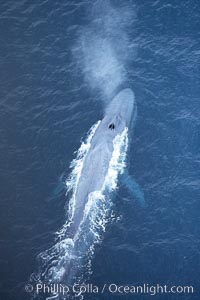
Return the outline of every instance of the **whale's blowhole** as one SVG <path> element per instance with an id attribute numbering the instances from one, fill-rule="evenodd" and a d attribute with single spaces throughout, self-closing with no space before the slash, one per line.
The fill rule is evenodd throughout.
<path id="1" fill-rule="evenodd" d="M 114 130 L 115 126 L 114 123 L 112 123 L 109 125 L 109 129 Z"/>

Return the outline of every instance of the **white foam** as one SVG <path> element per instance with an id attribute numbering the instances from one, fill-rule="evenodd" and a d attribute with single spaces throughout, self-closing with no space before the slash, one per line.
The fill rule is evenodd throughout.
<path id="1" fill-rule="evenodd" d="M 73 170 L 66 181 L 67 192 L 66 195 L 71 191 L 72 191 L 72 195 L 69 201 L 68 212 L 68 220 L 56 234 L 59 239 L 63 238 L 66 233 L 66 231 L 70 224 L 72 220 L 74 214 L 75 204 L 75 200 L 76 202 L 75 196 L 78 184 L 83 166 L 85 159 L 86 156 L 91 146 L 91 141 L 97 129 L 101 122 L 102 121 L 98 121 L 97 123 L 93 125 L 89 131 L 85 142 L 82 142 L 82 143 L 78 151 L 77 150 L 77 155 L 75 159 L 74 158 L 69 167 Z"/>

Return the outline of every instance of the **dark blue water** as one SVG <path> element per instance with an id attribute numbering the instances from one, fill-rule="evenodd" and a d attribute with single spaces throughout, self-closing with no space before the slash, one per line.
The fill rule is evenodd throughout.
<path id="1" fill-rule="evenodd" d="M 154 299 L 200 299 L 200 293 L 200 190 L 200 112 L 199 108 L 200 82 L 200 3 L 194 0 L 176 1 L 169 0 L 161 1 L 157 0 L 143 1 L 121 1 L 136 12 L 130 33 L 132 44 L 137 46 L 137 52 L 126 66 L 129 85 L 135 92 L 138 109 L 138 115 L 129 157 L 129 169 L 144 191 L 147 207 L 142 209 L 135 200 L 131 199 L 122 185 L 119 189 L 114 204 L 116 214 L 121 216 L 119 221 L 108 225 L 102 245 L 97 246 L 92 268 L 93 272 L 90 282 L 100 286 L 105 283 L 130 284 L 144 284 L 193 285 L 195 294 L 177 295 L 155 295 Z M 79 31 L 91 21 L 88 16 L 93 1 L 17 1 L 10 0 L 0 3 L 0 162 L 1 202 L 0 275 L 0 299 L 6 300 L 30 299 L 30 295 L 23 290 L 31 274 L 37 267 L 36 255 L 53 245 L 55 231 L 59 229 L 66 220 L 64 208 L 66 201 L 65 192 L 56 193 L 56 188 L 63 173 L 68 174 L 70 161 L 74 158 L 74 151 L 79 148 L 81 140 L 89 129 L 104 113 L 99 91 L 91 88 L 78 68 L 72 52 Z M 125 295 L 88 295 L 86 299 L 152 299 L 150 295 L 129 296 Z"/>

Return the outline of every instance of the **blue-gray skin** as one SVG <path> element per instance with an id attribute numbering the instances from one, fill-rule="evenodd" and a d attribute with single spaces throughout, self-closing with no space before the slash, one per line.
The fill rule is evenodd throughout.
<path id="1" fill-rule="evenodd" d="M 82 220 L 83 219 L 84 209 L 88 199 L 88 195 L 92 192 L 101 190 L 103 186 L 108 170 L 110 161 L 113 153 L 113 139 L 119 134 L 121 134 L 124 129 L 130 127 L 136 114 L 136 105 L 133 91 L 129 87 L 119 92 L 110 103 L 106 109 L 104 117 L 97 129 L 92 139 L 90 148 L 86 156 L 80 177 L 77 187 L 77 190 L 75 196 L 75 208 L 74 213 L 69 231 L 70 237 L 73 238 L 77 233 Z"/>

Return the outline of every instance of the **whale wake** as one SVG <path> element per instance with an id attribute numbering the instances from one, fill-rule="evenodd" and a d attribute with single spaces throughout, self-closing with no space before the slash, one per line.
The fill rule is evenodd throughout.
<path id="1" fill-rule="evenodd" d="M 46 250 L 38 255 L 39 267 L 38 273 L 33 275 L 31 279 L 36 278 L 37 282 L 56 283 L 64 282 L 70 283 L 74 281 L 79 282 L 85 281 L 92 274 L 91 264 L 94 253 L 95 244 L 102 242 L 102 234 L 105 230 L 107 223 L 114 219 L 112 208 L 112 203 L 111 192 L 117 189 L 118 176 L 123 173 L 126 165 L 126 156 L 128 145 L 128 130 L 126 127 L 122 133 L 117 135 L 113 142 L 114 149 L 102 190 L 90 193 L 88 197 L 84 212 L 84 216 L 78 231 L 74 239 L 68 237 L 68 230 L 74 213 L 75 201 L 75 195 L 78 183 L 85 158 L 90 148 L 92 138 L 101 121 L 98 121 L 89 131 L 85 141 L 81 145 L 77 153 L 76 157 L 71 163 L 71 173 L 66 181 L 67 192 L 65 196 L 69 197 L 68 206 L 68 217 L 65 223 L 62 227 L 56 234 L 55 244 L 50 249 Z M 67 266 L 70 266 L 70 274 L 66 274 Z"/>

